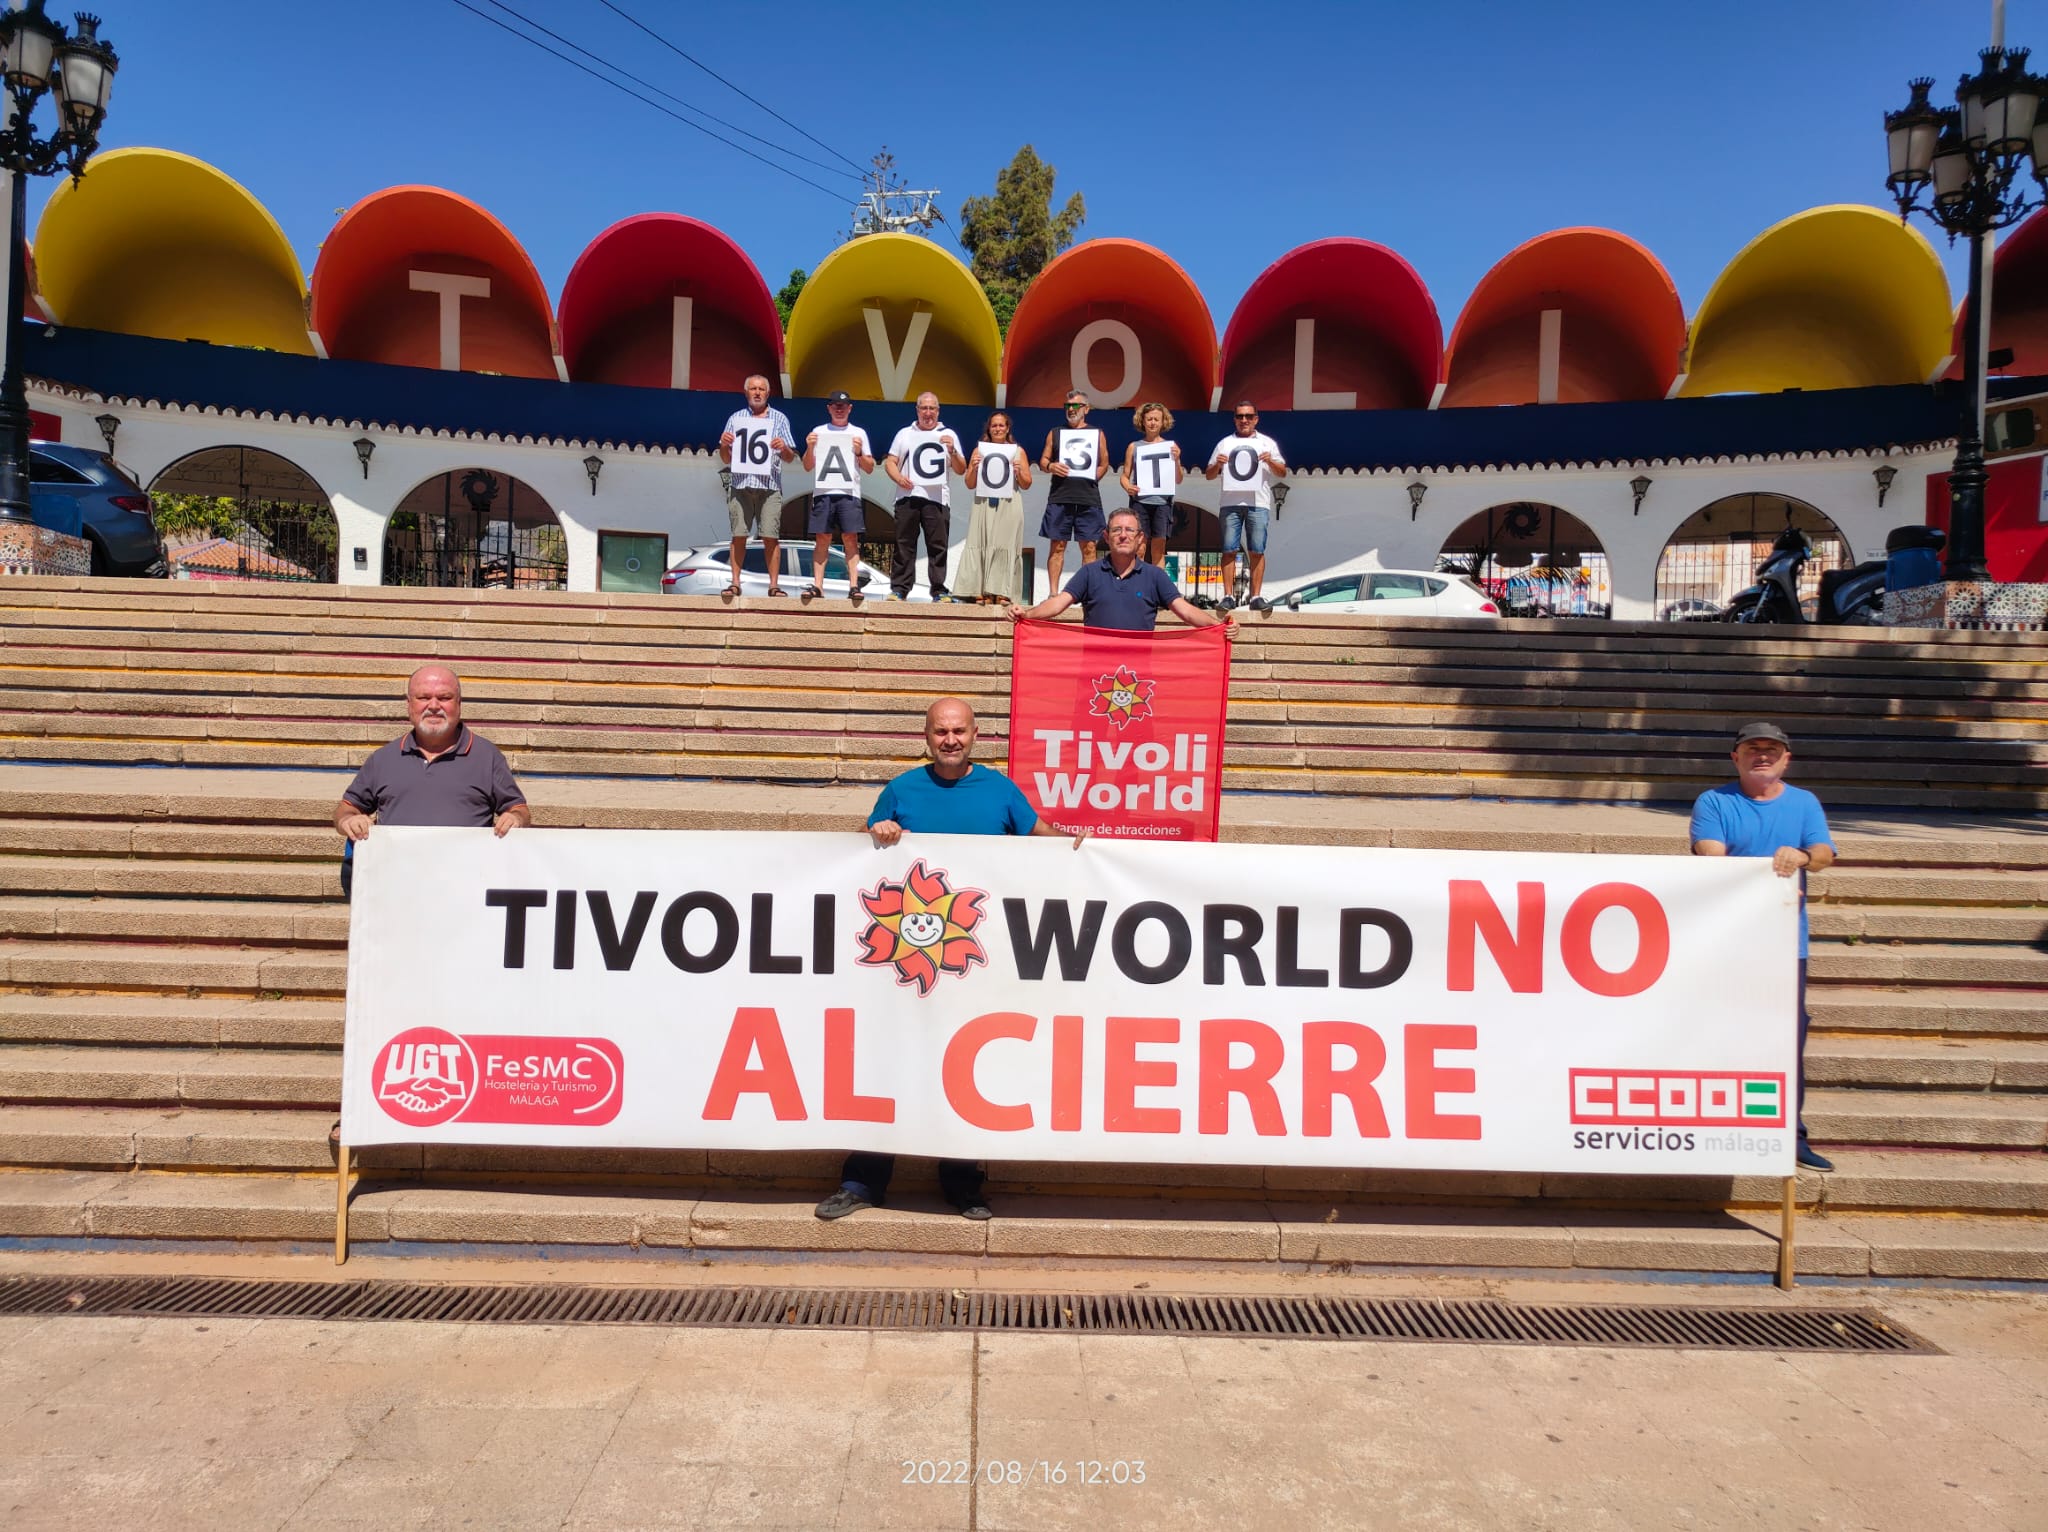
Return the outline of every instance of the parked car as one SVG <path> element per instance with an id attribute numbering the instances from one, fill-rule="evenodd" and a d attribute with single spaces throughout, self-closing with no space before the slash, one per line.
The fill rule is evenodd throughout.
<path id="1" fill-rule="evenodd" d="M 1723 609 L 1720 604 L 1701 598 L 1683 598 L 1668 602 L 1659 612 L 1658 621 L 1711 622 L 1720 620 Z"/>
<path id="2" fill-rule="evenodd" d="M 1396 616 L 1424 616 L 1499 617 L 1498 605 L 1466 577 L 1454 573 L 1405 570 L 1379 570 L 1325 578 L 1270 599 L 1274 605 L 1305 614 L 1350 614 Z"/>
<path id="3" fill-rule="evenodd" d="M 731 585 L 729 545 L 684 549 L 661 579 L 664 594 L 720 596 Z M 814 547 L 785 540 L 778 545 L 779 582 L 792 599 L 800 598 L 813 582 Z M 746 546 L 739 583 L 743 597 L 766 596 L 769 586 L 765 545 L 752 539 Z M 822 582 L 826 599 L 846 600 L 850 594 L 844 551 L 835 545 L 828 554 Z M 886 572 L 863 562 L 861 570 L 862 593 L 872 598 L 888 593 Z M 915 586 L 908 600 L 928 602 L 931 598 L 925 586 Z"/>
<path id="4" fill-rule="evenodd" d="M 32 513 L 36 524 L 69 535 L 86 537 L 91 549 L 91 574 L 163 578 L 170 574 L 164 546 L 153 520 L 150 499 L 140 486 L 102 451 L 53 442 L 34 441 L 30 453 Z"/>

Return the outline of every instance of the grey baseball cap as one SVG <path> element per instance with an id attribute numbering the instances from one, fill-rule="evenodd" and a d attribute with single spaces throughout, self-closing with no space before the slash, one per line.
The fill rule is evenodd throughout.
<path id="1" fill-rule="evenodd" d="M 836 390 L 826 396 L 827 404 L 840 403 L 849 403 L 853 402 L 850 394 L 844 390 Z"/>
<path id="2" fill-rule="evenodd" d="M 1791 750 L 1791 741 L 1784 731 L 1776 725 L 1768 722 L 1759 721 L 1746 724 L 1739 729 L 1735 739 L 1736 746 L 1752 740 L 1761 739 L 1773 741 Z"/>

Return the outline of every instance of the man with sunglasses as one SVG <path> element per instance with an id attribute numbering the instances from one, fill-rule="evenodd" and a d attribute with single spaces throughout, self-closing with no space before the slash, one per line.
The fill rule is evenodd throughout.
<path id="1" fill-rule="evenodd" d="M 1249 400 L 1240 402 L 1233 411 L 1234 434 L 1219 442 L 1204 473 L 1209 480 L 1222 479 L 1221 505 L 1223 606 L 1226 611 L 1235 605 L 1236 557 L 1241 546 L 1249 554 L 1249 608 L 1262 612 L 1268 608 L 1262 593 L 1269 520 L 1274 507 L 1273 486 L 1289 472 L 1277 443 L 1258 431 L 1258 412 Z"/>
<path id="2" fill-rule="evenodd" d="M 1164 572 L 1143 559 L 1144 523 L 1138 511 L 1127 506 L 1112 512 L 1108 520 L 1109 554 L 1083 565 L 1062 590 L 1032 608 L 1010 607 L 1013 621 L 1054 618 L 1080 602 L 1086 627 L 1141 632 L 1154 631 L 1158 612 L 1167 609 L 1191 626 L 1200 627 L 1225 622 L 1235 629 L 1236 617 L 1202 610 L 1182 596 Z"/>
<path id="3" fill-rule="evenodd" d="M 1089 397 L 1078 389 L 1066 394 L 1065 425 L 1048 432 L 1039 468 L 1051 477 L 1051 488 L 1039 531 L 1050 542 L 1046 567 L 1049 591 L 1058 594 L 1068 540 L 1080 541 L 1084 568 L 1093 563 L 1105 528 L 1099 482 L 1110 466 L 1105 433 L 1087 425 Z"/>

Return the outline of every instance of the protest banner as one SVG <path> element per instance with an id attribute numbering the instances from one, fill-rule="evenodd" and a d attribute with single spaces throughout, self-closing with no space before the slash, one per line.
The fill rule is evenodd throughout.
<path id="1" fill-rule="evenodd" d="M 1212 842 L 1217 838 L 1230 657 L 1230 630 L 1223 625 L 1149 633 L 1090 628 L 1072 623 L 1022 621 L 1013 630 L 1008 773 L 1041 815 L 1060 826 L 1108 837 Z"/>
<path id="2" fill-rule="evenodd" d="M 1732 1175 L 1790 1174 L 1796 1109 L 1796 885 L 1757 860 L 1115 842 L 909 835 L 886 851 L 850 834 L 408 829 L 379 826 L 359 850 L 350 944 L 342 1117 L 347 1146 L 403 1142 L 662 1148 L 869 1150 L 955 1158 Z"/>

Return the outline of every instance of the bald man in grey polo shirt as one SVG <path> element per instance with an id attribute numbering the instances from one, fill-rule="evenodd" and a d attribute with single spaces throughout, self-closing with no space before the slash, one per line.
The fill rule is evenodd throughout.
<path id="1" fill-rule="evenodd" d="M 462 725 L 460 680 L 446 666 L 420 666 L 409 678 L 406 701 L 411 730 L 373 753 L 340 799 L 332 823 L 349 843 L 368 838 L 373 822 L 387 825 L 491 828 L 498 837 L 532 822 L 527 802 L 501 751 Z"/>

